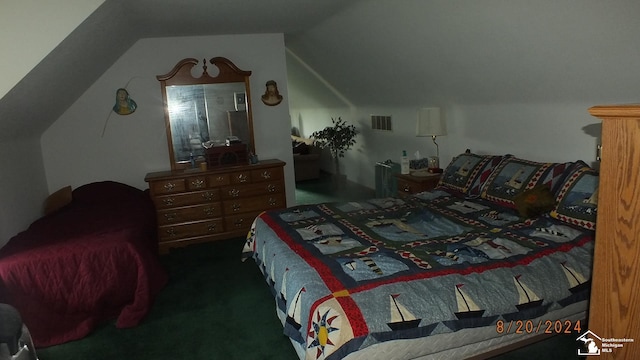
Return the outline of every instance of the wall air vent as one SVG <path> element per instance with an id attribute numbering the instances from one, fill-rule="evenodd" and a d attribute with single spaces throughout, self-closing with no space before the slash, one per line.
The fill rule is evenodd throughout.
<path id="1" fill-rule="evenodd" d="M 391 116 L 383 115 L 371 115 L 371 127 L 373 130 L 392 131 Z"/>

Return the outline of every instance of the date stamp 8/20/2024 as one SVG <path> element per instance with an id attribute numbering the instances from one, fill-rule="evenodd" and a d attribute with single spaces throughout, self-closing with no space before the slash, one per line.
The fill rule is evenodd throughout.
<path id="1" fill-rule="evenodd" d="M 589 330 L 581 328 L 583 324 L 581 320 L 498 320 L 496 323 L 496 332 L 499 334 L 544 334 L 552 335 L 567 334 L 578 334 L 583 333 L 575 340 L 584 343 L 577 350 L 578 356 L 587 355 L 598 355 L 608 353 L 612 353 L 616 350 L 624 347 L 635 342 L 633 338 L 611 338 L 601 337 Z"/>
<path id="2" fill-rule="evenodd" d="M 580 333 L 582 330 L 582 325 L 581 320 L 572 321 L 570 320 L 540 320 L 536 321 L 532 320 L 509 320 L 511 321 L 498 320 L 496 323 L 496 332 L 500 334 L 571 334 Z"/>

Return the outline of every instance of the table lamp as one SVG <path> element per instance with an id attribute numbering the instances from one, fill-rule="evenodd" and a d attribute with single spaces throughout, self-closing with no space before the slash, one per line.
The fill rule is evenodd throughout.
<path id="1" fill-rule="evenodd" d="M 443 171 L 439 166 L 439 148 L 435 138 L 440 135 L 446 135 L 446 126 L 441 114 L 440 108 L 436 107 L 431 107 L 429 108 L 422 108 L 418 110 L 416 126 L 416 136 L 420 137 L 427 136 L 431 136 L 434 144 L 436 145 L 436 156 L 429 157 L 429 162 L 428 171 L 434 173 L 440 173 Z"/>

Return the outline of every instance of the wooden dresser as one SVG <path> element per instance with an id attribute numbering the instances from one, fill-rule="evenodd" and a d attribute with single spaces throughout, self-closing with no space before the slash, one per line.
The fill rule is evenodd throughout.
<path id="1" fill-rule="evenodd" d="M 286 207 L 286 201 L 283 168 L 285 163 L 279 160 L 264 160 L 257 164 L 222 167 L 205 171 L 199 170 L 190 171 L 179 170 L 149 173 L 145 178 L 155 205 L 157 214 L 159 248 L 161 253 L 166 253 L 170 248 L 188 245 L 194 243 L 224 239 L 246 235 L 255 217 L 264 210 L 282 208 Z"/>
<path id="2" fill-rule="evenodd" d="M 623 105 L 619 106 L 597 106 L 588 110 L 592 115 L 602 119 L 602 142 L 595 249 L 588 328 L 601 338 L 616 339 L 634 339 L 634 342 L 623 343 L 623 347 L 612 349 L 606 358 L 625 359 L 637 359 L 640 354 L 640 153 L 640 105 Z"/>

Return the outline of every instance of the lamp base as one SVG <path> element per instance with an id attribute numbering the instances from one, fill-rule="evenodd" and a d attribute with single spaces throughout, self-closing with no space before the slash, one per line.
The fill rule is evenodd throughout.
<path id="1" fill-rule="evenodd" d="M 439 166 L 439 157 L 437 156 L 432 156 L 428 158 L 428 171 L 431 173 L 442 173 L 443 171 Z"/>

